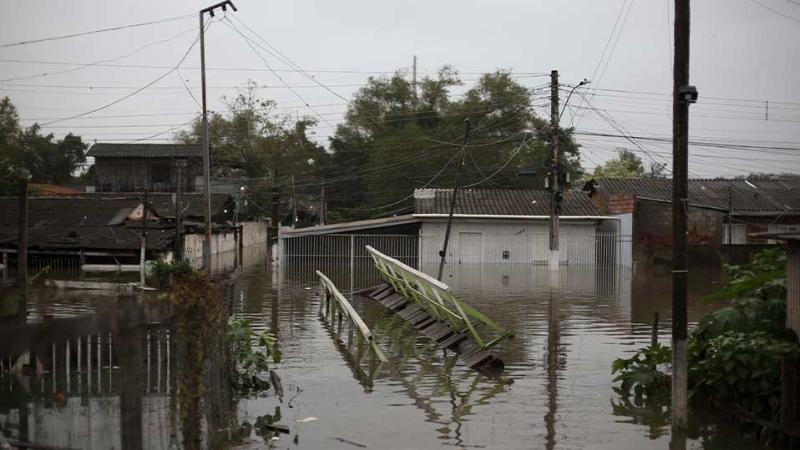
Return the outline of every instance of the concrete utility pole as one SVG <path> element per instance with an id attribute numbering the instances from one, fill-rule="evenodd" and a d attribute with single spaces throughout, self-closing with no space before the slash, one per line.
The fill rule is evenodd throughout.
<path id="1" fill-rule="evenodd" d="M 415 54 L 413 57 L 412 82 L 412 84 L 414 100 L 416 101 L 417 99 L 417 57 Z"/>
<path id="2" fill-rule="evenodd" d="M 293 173 L 291 176 L 292 204 L 293 214 L 292 226 L 291 227 L 293 230 L 295 228 L 298 221 L 297 208 L 296 194 L 295 187 L 295 177 Z"/>
<path id="3" fill-rule="evenodd" d="M 558 270 L 560 263 L 559 238 L 559 215 L 561 196 L 559 183 L 560 173 L 559 150 L 559 91 L 558 70 L 551 70 L 551 159 L 550 182 L 549 187 L 551 191 L 551 206 L 549 240 L 549 262 L 548 266 L 550 270 Z"/>
<path id="4" fill-rule="evenodd" d="M 690 0 L 675 0 L 673 94 L 673 247 L 672 322 L 672 448 L 685 448 L 685 434 L 688 421 L 687 402 L 687 294 L 688 260 L 687 221 L 688 211 L 688 139 L 689 105 L 697 100 L 697 90 L 689 85 L 690 17 Z"/>
<path id="5" fill-rule="evenodd" d="M 471 126 L 469 119 L 465 119 L 465 128 L 463 144 L 460 152 L 460 156 L 455 178 L 454 186 L 449 209 L 448 220 L 445 232 L 443 247 L 439 253 L 441 258 L 437 277 L 437 280 L 441 281 L 445 264 L 453 217 L 460 185 L 460 175 L 464 166 L 466 150 Z"/>
<path id="6" fill-rule="evenodd" d="M 146 244 L 147 228 L 149 207 L 148 204 L 148 192 L 146 189 L 144 192 L 142 206 L 142 226 L 140 252 L 140 265 L 139 269 L 140 275 L 140 290 L 145 288 Z"/>
<path id="7" fill-rule="evenodd" d="M 199 14 L 200 34 L 201 72 L 202 98 L 202 112 L 203 134 L 202 138 L 203 150 L 204 201 L 205 237 L 203 244 L 203 268 L 207 270 L 210 275 L 211 267 L 211 237 L 212 233 L 211 226 L 210 163 L 209 136 L 209 129 L 207 107 L 205 60 L 204 17 L 205 13 L 209 13 L 210 17 L 214 17 L 215 9 L 220 8 L 226 12 L 229 5 L 234 11 L 238 11 L 231 0 L 226 0 L 221 2 L 200 10 Z"/>

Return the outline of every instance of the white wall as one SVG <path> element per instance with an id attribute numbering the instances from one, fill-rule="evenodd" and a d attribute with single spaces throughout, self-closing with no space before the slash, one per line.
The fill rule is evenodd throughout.
<path id="1" fill-rule="evenodd" d="M 534 221 L 478 219 L 456 219 L 453 223 L 448 247 L 447 262 L 458 264 L 485 263 L 505 263 L 546 264 L 549 253 L 549 223 L 545 220 Z M 593 264 L 595 260 L 595 238 L 597 223 L 593 219 L 581 222 L 562 222 L 560 226 L 560 247 L 562 264 L 588 263 Z M 423 221 L 421 229 L 420 248 L 421 264 L 436 262 L 440 259 L 438 253 L 443 244 L 447 219 Z M 503 258 L 506 251 L 508 258 Z"/>

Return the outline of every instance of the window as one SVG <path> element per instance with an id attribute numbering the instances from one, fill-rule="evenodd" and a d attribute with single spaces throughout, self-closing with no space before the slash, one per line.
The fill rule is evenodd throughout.
<path id="1" fill-rule="evenodd" d="M 510 257 L 510 251 L 508 250 L 503 250 L 502 253 L 502 259 L 504 260 L 508 260 Z"/>

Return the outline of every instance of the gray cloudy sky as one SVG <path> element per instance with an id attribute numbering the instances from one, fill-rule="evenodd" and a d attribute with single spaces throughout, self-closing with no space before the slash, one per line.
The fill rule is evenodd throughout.
<path id="1" fill-rule="evenodd" d="M 670 142 L 640 139 L 640 148 L 620 137 L 600 137 L 592 134 L 626 134 L 658 139 L 671 136 L 671 77 L 673 4 L 670 0 L 452 1 L 278 1 L 234 0 L 239 9 L 236 16 L 289 58 L 339 94 L 348 98 L 369 75 L 411 67 L 412 55 L 418 55 L 419 74 L 428 74 L 447 63 L 458 69 L 469 87 L 481 72 L 511 68 L 521 83 L 532 88 L 545 85 L 550 69 L 559 69 L 562 84 L 591 79 L 588 99 L 605 117 L 590 109 L 580 96 L 573 96 L 562 122 L 576 126 L 583 149 L 583 163 L 588 169 L 613 156 L 615 147 L 634 148 L 645 161 L 669 161 Z M 692 107 L 691 139 L 711 146 L 691 146 L 690 171 L 692 176 L 740 175 L 755 171 L 800 173 L 800 0 L 705 0 L 692 2 L 691 80 L 700 92 L 700 102 Z M 0 95 L 8 95 L 18 108 L 22 124 L 43 123 L 89 111 L 125 96 L 167 72 L 185 53 L 197 35 L 197 9 L 213 1 L 111 1 L 1 0 L 0 45 L 188 14 L 193 16 L 160 24 L 25 45 L 0 47 Z M 219 97 L 232 94 L 249 79 L 258 83 L 264 96 L 276 100 L 284 113 L 325 117 L 314 132 L 323 143 L 346 109 L 345 101 L 292 71 L 278 72 L 303 100 L 287 89 L 240 37 L 223 22 L 212 23 L 206 41 L 210 109 L 224 109 Z M 151 137 L 149 143 L 170 138 L 173 128 L 190 121 L 200 109 L 187 89 L 199 100 L 199 46 L 194 46 L 178 72 L 172 72 L 146 90 L 97 113 L 43 127 L 57 135 L 72 131 L 91 141 L 127 141 Z M 270 55 L 263 54 L 273 69 L 290 69 Z M 81 68 L 75 64 L 118 59 L 105 65 Z M 536 101 L 545 115 L 547 99 Z M 50 75 L 18 79 L 46 72 Z"/>

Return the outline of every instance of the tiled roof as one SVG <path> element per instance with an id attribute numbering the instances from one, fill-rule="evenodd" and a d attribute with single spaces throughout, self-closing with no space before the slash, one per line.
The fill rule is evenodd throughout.
<path id="1" fill-rule="evenodd" d="M 550 193 L 542 190 L 484 189 L 467 189 L 459 191 L 454 214 L 492 215 L 505 216 L 546 216 L 550 214 Z M 415 198 L 415 214 L 448 214 L 453 190 L 449 189 L 417 189 L 414 194 Z M 565 192 L 562 207 L 561 214 L 567 216 L 600 216 L 601 214 L 587 196 L 581 191 Z"/>
<path id="2" fill-rule="evenodd" d="M 730 201 L 733 211 L 752 212 L 787 212 L 800 213 L 800 179 L 785 179 L 689 179 L 689 204 L 728 211 Z M 608 178 L 597 180 L 597 189 L 605 195 L 631 193 L 640 198 L 668 201 L 672 201 L 672 180 L 662 178 Z"/>
<path id="3" fill-rule="evenodd" d="M 202 157 L 202 146 L 199 144 L 150 144 L 128 143 L 97 143 L 92 146 L 87 153 L 87 156 L 105 158 L 161 158 L 184 157 Z"/>

